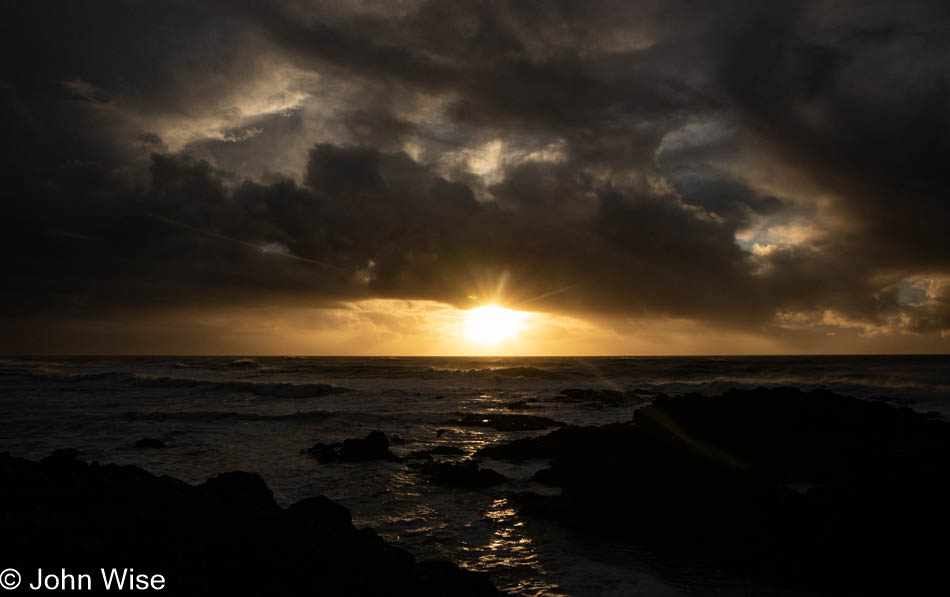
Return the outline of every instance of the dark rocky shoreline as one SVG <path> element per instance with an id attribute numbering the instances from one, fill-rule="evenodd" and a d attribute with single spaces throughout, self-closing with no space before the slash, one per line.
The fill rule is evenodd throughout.
<path id="1" fill-rule="evenodd" d="M 463 570 L 447 561 L 417 562 L 412 554 L 387 543 L 371 530 L 354 528 L 348 510 L 323 496 L 305 499 L 285 509 L 279 508 L 266 484 L 257 475 L 240 472 L 223 473 L 196 487 L 166 476 L 156 477 L 138 467 L 90 464 L 78 460 L 74 451 L 64 450 L 38 462 L 0 454 L 0 554 L 3 567 L 21 570 L 25 586 L 40 568 L 58 573 L 61 567 L 75 573 L 96 573 L 103 567 L 133 568 L 136 573 L 161 574 L 167 583 L 160 593 L 175 595 L 393 595 L 441 597 L 447 595 L 478 597 L 499 594 L 486 574 Z"/>
<path id="2" fill-rule="evenodd" d="M 950 496 L 950 424 L 905 408 L 839 396 L 827 391 L 804 392 L 789 388 L 733 390 L 715 398 L 693 395 L 660 398 L 636 412 L 631 422 L 595 427 L 566 427 L 538 437 L 485 448 L 475 456 L 514 460 L 548 458 L 551 466 L 538 472 L 534 480 L 562 488 L 561 495 L 516 494 L 521 513 L 546 518 L 589 536 L 643 546 L 666 554 L 668 565 L 678 557 L 712 561 L 725 572 L 757 584 L 831 595 L 930 595 L 946 584 L 942 572 L 950 526 L 944 513 Z"/>
<path id="3" fill-rule="evenodd" d="M 464 456 L 461 449 L 443 445 L 397 457 L 389 450 L 390 440 L 380 432 L 334 444 L 318 444 L 309 450 L 320 462 L 404 461 L 434 483 L 472 490 L 507 493 L 511 488 L 488 460 L 544 459 L 550 463 L 533 477 L 536 482 L 560 488 L 559 495 L 522 492 L 510 496 L 521 514 L 554 522 L 601 545 L 627 544 L 652 555 L 648 565 L 660 573 L 699 565 L 756 587 L 752 594 L 841 595 L 925 595 L 941 593 L 950 524 L 943 512 L 950 499 L 950 424 L 937 418 L 885 403 L 844 397 L 822 390 L 805 392 L 792 388 L 732 390 L 719 396 L 662 396 L 636 411 L 632 421 L 593 427 L 564 426 L 539 436 L 486 447 L 464 460 L 433 460 L 433 456 Z M 489 578 L 446 562 L 417 562 L 410 553 L 386 543 L 370 529 L 355 529 L 346 509 L 324 497 L 308 498 L 282 510 L 258 475 L 229 472 L 196 486 L 129 466 L 86 464 L 66 449 L 37 463 L 0 454 L 0 553 L 4 567 L 86 571 L 115 566 L 164 575 L 169 594 L 300 595 L 498 595 Z M 535 418 L 507 415 L 519 426 Z M 592 398 L 632 400 L 621 393 Z M 592 396 L 575 389 L 574 395 L 588 401 Z"/>

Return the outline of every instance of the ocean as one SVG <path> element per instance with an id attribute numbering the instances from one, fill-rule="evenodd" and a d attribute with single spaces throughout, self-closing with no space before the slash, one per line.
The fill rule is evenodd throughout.
<path id="1" fill-rule="evenodd" d="M 196 484 L 224 471 L 241 470 L 260 473 L 282 505 L 322 493 L 350 508 L 356 526 L 366 526 L 422 558 L 448 558 L 469 569 L 489 572 L 499 589 L 522 595 L 740 595 L 746 589 L 707 570 L 656 571 L 649 554 L 585 539 L 550 522 L 519 516 L 506 496 L 518 491 L 553 492 L 529 479 L 545 462 L 510 463 L 483 459 L 482 465 L 504 474 L 511 481 L 489 489 L 465 490 L 433 484 L 407 461 L 385 461 L 321 463 L 304 451 L 316 442 L 331 443 L 381 430 L 393 441 L 391 449 L 398 457 L 440 446 L 459 447 L 468 455 L 485 446 L 549 432 L 553 428 L 503 430 L 460 423 L 468 414 L 530 414 L 573 425 L 596 425 L 629 420 L 635 410 L 659 394 L 718 394 L 731 388 L 793 386 L 805 389 L 826 388 L 843 395 L 888 402 L 950 418 L 950 356 L 809 356 L 803 357 L 563 358 L 71 357 L 0 358 L 0 450 L 36 460 L 59 448 L 75 448 L 84 460 L 135 465 Z M 623 400 L 586 400 L 583 393 L 563 393 L 569 389 L 620 390 Z M 140 438 L 161 439 L 166 448 L 146 450 L 134 448 Z"/>

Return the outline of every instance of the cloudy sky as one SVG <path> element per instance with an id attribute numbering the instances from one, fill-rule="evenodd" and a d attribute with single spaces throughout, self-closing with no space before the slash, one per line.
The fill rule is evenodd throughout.
<path id="1" fill-rule="evenodd" d="M 449 2 L 437 0 L 270 1 L 10 0 L 3 5 L 0 76 L 2 297 L 0 351 L 7 353 L 442 354 L 665 354 L 950 352 L 950 4 L 944 1 L 568 0 Z M 466 311 L 489 303 L 526 312 L 516 338 L 478 347 L 465 334 Z"/>

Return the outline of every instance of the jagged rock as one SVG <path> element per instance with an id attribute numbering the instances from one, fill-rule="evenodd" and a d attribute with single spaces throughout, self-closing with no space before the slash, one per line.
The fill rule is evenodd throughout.
<path id="1" fill-rule="evenodd" d="M 427 459 L 433 456 L 454 456 L 465 455 L 467 452 L 459 447 L 446 445 L 442 445 L 424 450 L 416 451 L 409 454 L 407 458 L 414 459 Z"/>
<path id="2" fill-rule="evenodd" d="M 607 436 L 616 437 L 623 437 L 629 430 L 633 423 L 617 423 L 598 427 L 589 427 L 567 426 L 538 437 L 514 440 L 507 443 L 487 446 L 479 450 L 473 455 L 477 458 L 492 458 L 506 460 L 549 459 L 564 455 L 570 452 L 579 450 L 578 446 L 582 445 L 592 434 L 597 434 L 600 440 L 605 440 Z"/>
<path id="3" fill-rule="evenodd" d="M 527 399 L 509 402 L 505 404 L 505 407 L 511 410 L 524 410 L 528 409 L 537 408 L 540 406 L 536 398 Z"/>
<path id="4" fill-rule="evenodd" d="M 569 388 L 562 391 L 557 395 L 548 399 L 548 401 L 557 402 L 586 404 L 594 408 L 629 406 L 643 403 L 643 398 L 634 392 L 628 392 L 606 389 L 587 389 Z"/>
<path id="5" fill-rule="evenodd" d="M 497 413 L 471 413 L 463 416 L 460 420 L 454 421 L 456 425 L 478 427 L 487 427 L 503 431 L 540 430 L 555 427 L 562 427 L 567 424 L 546 417 L 532 415 Z"/>
<path id="6" fill-rule="evenodd" d="M 237 471 L 233 471 L 220 474 L 208 480 L 199 487 L 223 504 L 242 507 L 268 509 L 277 506 L 272 492 L 263 480 L 256 474 Z"/>
<path id="7" fill-rule="evenodd" d="M 950 499 L 950 478 L 945 474 L 950 457 L 950 425 L 905 408 L 839 396 L 827 391 L 804 392 L 787 388 L 734 391 L 715 397 L 695 395 L 658 398 L 653 404 L 636 411 L 633 422 L 596 427 L 573 427 L 479 451 L 477 455 L 498 458 L 549 458 L 552 466 L 536 475 L 535 480 L 561 487 L 560 496 L 516 495 L 522 513 L 544 516 L 586 533 L 656 549 L 671 558 L 701 555 L 734 574 L 773 584 L 829 594 L 926 594 L 941 583 L 941 549 L 932 549 L 950 533 L 950 524 L 941 514 Z"/>
<path id="8" fill-rule="evenodd" d="M 319 461 L 323 463 L 333 462 L 339 460 L 339 450 L 342 446 L 342 443 L 330 444 L 317 443 L 305 451 L 313 456 Z"/>
<path id="9" fill-rule="evenodd" d="M 71 448 L 64 448 L 62 449 L 57 449 L 52 452 L 49 458 L 69 460 L 73 460 L 77 459 L 79 455 L 79 451 L 75 449 Z"/>
<path id="10" fill-rule="evenodd" d="M 348 510 L 324 497 L 308 498 L 284 510 L 275 503 L 270 491 L 260 478 L 250 473 L 224 473 L 196 487 L 168 477 L 156 477 L 137 467 L 87 464 L 66 453 L 52 456 L 37 463 L 4 454 L 0 456 L 0 556 L 5 567 L 34 571 L 50 562 L 64 562 L 73 570 L 94 570 L 104 566 L 133 566 L 136 573 L 162 574 L 166 582 L 163 595 L 389 595 L 434 597 L 448 595 L 477 597 L 498 595 L 486 574 L 468 572 L 446 562 L 417 562 L 411 554 L 387 543 L 371 530 L 353 528 Z"/>
<path id="11" fill-rule="evenodd" d="M 433 482 L 438 484 L 471 489 L 484 488 L 507 482 L 507 478 L 494 470 L 481 468 L 475 460 L 465 460 L 461 462 L 427 462 L 418 466 L 419 470 Z"/>
<path id="12" fill-rule="evenodd" d="M 134 446 L 137 449 L 158 449 L 167 448 L 166 444 L 162 441 L 158 439 L 154 438 L 144 438 L 137 441 Z"/>
<path id="13" fill-rule="evenodd" d="M 305 451 L 324 463 L 339 461 L 352 462 L 358 462 L 382 459 L 396 461 L 400 459 L 390 451 L 388 438 L 381 431 L 372 431 L 366 438 L 346 439 L 342 443 L 328 444 L 318 443 Z"/>
<path id="14" fill-rule="evenodd" d="M 358 439 L 348 439 L 344 440 L 340 453 L 341 459 L 349 461 L 356 461 L 393 458 L 393 454 L 389 451 L 389 440 L 381 431 L 372 431 L 366 438 Z"/>
<path id="15" fill-rule="evenodd" d="M 352 517 L 349 510 L 324 496 L 316 496 L 304 499 L 290 506 L 288 511 L 296 516 L 307 519 L 323 527 L 346 527 L 352 524 Z"/>

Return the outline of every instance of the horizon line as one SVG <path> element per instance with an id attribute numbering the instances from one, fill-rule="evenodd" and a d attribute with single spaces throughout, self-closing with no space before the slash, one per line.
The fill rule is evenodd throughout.
<path id="1" fill-rule="evenodd" d="M 950 353 L 911 353 L 897 352 L 893 353 L 706 353 L 684 354 L 596 354 L 589 355 L 579 354 L 545 355 L 408 355 L 386 354 L 275 354 L 223 353 L 202 353 L 194 354 L 172 353 L 38 353 L 0 354 L 0 358 L 35 358 L 39 357 L 52 358 L 122 358 L 151 357 L 202 358 L 408 358 L 413 359 L 436 358 L 525 358 L 529 359 L 556 358 L 625 358 L 629 359 L 644 358 L 736 358 L 759 357 L 769 358 L 790 357 L 911 357 L 950 356 Z"/>

